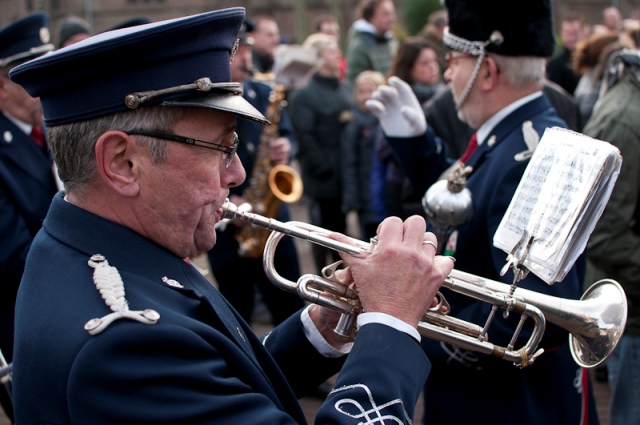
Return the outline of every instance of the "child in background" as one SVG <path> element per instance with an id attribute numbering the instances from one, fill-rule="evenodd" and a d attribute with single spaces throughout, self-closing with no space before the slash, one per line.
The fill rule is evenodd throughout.
<path id="1" fill-rule="evenodd" d="M 344 128 L 340 139 L 342 180 L 342 210 L 345 214 L 351 211 L 357 211 L 361 232 L 361 238 L 367 240 L 376 235 L 378 225 L 386 217 L 385 192 L 385 181 L 386 167 L 379 160 L 375 153 L 376 139 L 385 137 L 379 127 L 378 119 L 370 113 L 365 105 L 379 85 L 386 84 L 386 79 L 380 72 L 368 70 L 359 74 L 354 83 L 354 95 L 353 118 Z"/>

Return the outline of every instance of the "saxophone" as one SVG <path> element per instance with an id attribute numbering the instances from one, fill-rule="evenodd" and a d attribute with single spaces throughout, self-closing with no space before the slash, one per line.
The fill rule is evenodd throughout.
<path id="1" fill-rule="evenodd" d="M 249 183 L 243 194 L 247 206 L 243 205 L 243 209 L 271 218 L 275 217 L 281 206 L 282 202 L 290 203 L 298 201 L 302 195 L 303 187 L 302 179 L 294 168 L 283 164 L 272 166 L 269 156 L 269 143 L 279 136 L 279 125 L 282 109 L 286 104 L 285 97 L 286 91 L 284 85 L 276 84 L 270 95 L 269 106 L 266 113 L 266 118 L 271 122 L 263 130 L 257 152 L 256 160 Z M 239 245 L 238 254 L 243 257 L 260 258 L 263 254 L 266 242 L 271 232 L 263 226 L 240 226 L 236 233 L 235 238 Z"/>

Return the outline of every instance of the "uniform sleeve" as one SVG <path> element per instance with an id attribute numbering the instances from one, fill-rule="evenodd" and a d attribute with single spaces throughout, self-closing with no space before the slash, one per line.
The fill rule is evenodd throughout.
<path id="1" fill-rule="evenodd" d="M 316 419 L 315 424 L 349 424 L 378 423 L 410 424 L 413 420 L 415 407 L 431 366 L 424 352 L 413 337 L 381 324 L 368 324 L 360 328 L 353 347 L 332 391 L 319 410 Z"/>
<path id="2" fill-rule="evenodd" d="M 311 390 L 316 388 L 327 379 L 339 371 L 347 356 L 336 358 L 328 358 L 321 355 L 305 336 L 300 314 L 294 314 L 271 332 L 262 337 L 262 342 L 264 346 L 275 360 L 297 397 L 301 397 L 305 395 Z"/>
<path id="3" fill-rule="evenodd" d="M 438 178 L 452 163 L 446 156 L 446 151 L 442 142 L 429 127 L 424 135 L 411 138 L 400 138 L 388 137 L 389 144 L 393 150 L 394 156 L 409 179 L 413 188 L 415 193 L 424 194 L 431 185 L 436 182 Z"/>

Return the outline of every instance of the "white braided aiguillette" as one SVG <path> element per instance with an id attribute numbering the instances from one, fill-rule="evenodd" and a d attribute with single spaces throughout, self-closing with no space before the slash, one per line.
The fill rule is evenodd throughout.
<path id="1" fill-rule="evenodd" d="M 99 254 L 92 256 L 88 262 L 89 266 L 94 268 L 93 279 L 95 284 L 106 304 L 113 312 L 100 318 L 95 318 L 88 321 L 83 328 L 92 335 L 96 335 L 100 333 L 116 320 L 123 318 L 134 320 L 146 324 L 155 324 L 160 316 L 155 310 L 149 309 L 141 311 L 135 311 L 129 310 L 128 304 L 125 298 L 124 284 L 117 268 L 110 266 L 105 257 Z"/>
<path id="2" fill-rule="evenodd" d="M 530 158 L 533 154 L 540 140 L 540 136 L 535 129 L 531 121 L 525 121 L 522 126 L 523 137 L 528 149 L 515 155 L 514 158 L 516 161 L 521 162 L 526 160 Z"/>

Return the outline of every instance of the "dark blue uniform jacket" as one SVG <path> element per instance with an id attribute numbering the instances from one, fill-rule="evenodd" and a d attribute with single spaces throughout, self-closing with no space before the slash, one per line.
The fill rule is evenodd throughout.
<path id="1" fill-rule="evenodd" d="M 344 359 L 330 360 L 319 355 L 304 336 L 299 313 L 293 316 L 260 341 L 233 309 L 195 268 L 157 244 L 126 228 L 67 203 L 60 192 L 54 199 L 42 230 L 32 244 L 18 298 L 16 320 L 16 346 L 14 362 L 14 394 L 17 424 L 42 424 L 283 424 L 306 423 L 296 398 L 336 372 Z M 410 417 L 430 367 L 424 352 L 410 336 L 383 325 L 369 324 L 361 329 L 336 384 L 337 389 L 318 412 L 316 423 L 357 424 L 367 415 L 392 415 L 406 423 L 405 414 Z M 130 310 L 155 309 L 161 316 L 155 325 L 125 319 L 115 321 L 100 334 L 92 336 L 83 328 L 88 320 L 111 313 L 93 282 L 89 258 L 99 252 L 120 272 Z M 169 279 L 179 282 L 181 287 L 164 283 Z"/>
<path id="2" fill-rule="evenodd" d="M 7 359 L 11 359 L 11 349 L 13 342 L 13 327 L 14 305 L 17 291 L 22 275 L 27 254 L 33 239 L 41 226 L 56 190 L 55 182 L 52 170 L 52 161 L 47 152 L 41 150 L 31 137 L 26 134 L 0 112 L 0 348 Z"/>

